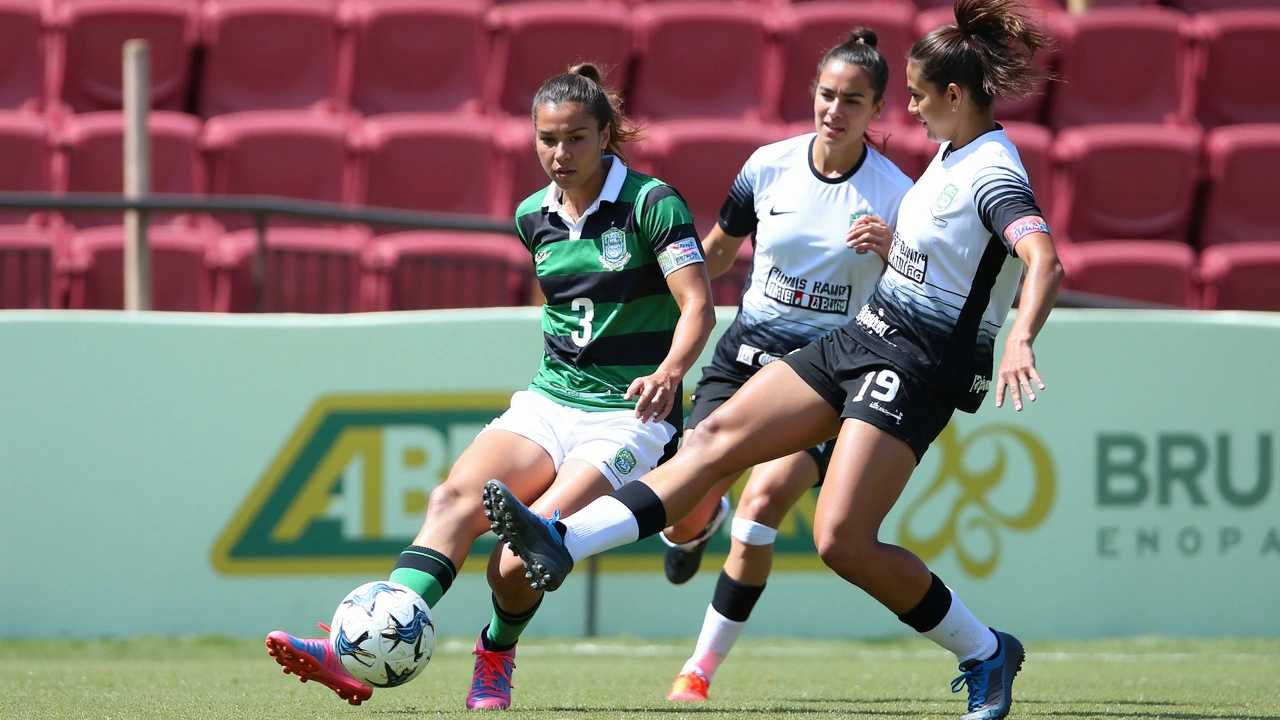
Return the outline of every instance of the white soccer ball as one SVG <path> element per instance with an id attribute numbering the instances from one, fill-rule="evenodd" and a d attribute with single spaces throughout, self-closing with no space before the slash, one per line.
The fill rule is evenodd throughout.
<path id="1" fill-rule="evenodd" d="M 428 606 L 420 596 L 408 587 L 389 581 L 377 581 L 364 584 L 352 591 L 338 606 L 330 626 L 332 648 L 346 670 L 358 680 L 376 687 L 395 687 L 407 682 L 421 673 L 430 660 L 436 644 L 435 629 Z"/>

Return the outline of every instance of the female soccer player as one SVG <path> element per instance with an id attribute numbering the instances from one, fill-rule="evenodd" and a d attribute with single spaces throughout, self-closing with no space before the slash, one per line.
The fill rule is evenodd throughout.
<path id="1" fill-rule="evenodd" d="M 814 534 L 819 554 L 828 566 L 879 601 L 910 627 L 957 655 L 961 671 L 952 688 L 968 687 L 969 703 L 962 720 L 989 720 L 1008 716 L 1012 682 L 1025 656 L 1014 636 L 987 628 L 912 552 L 878 541 L 879 528 L 925 451 L 956 410 L 976 412 L 992 380 L 995 337 L 1005 319 L 1026 266 L 1019 311 L 1009 331 L 995 382 L 996 405 L 1001 408 L 1007 390 L 1017 411 L 1042 388 L 1031 345 L 1053 306 L 1063 271 L 1014 146 L 992 116 L 994 97 L 1023 95 L 1042 76 L 1029 64 L 1034 51 L 1048 46 L 1048 37 L 1020 12 L 1019 0 L 957 0 L 955 24 L 931 32 L 912 45 L 907 68 L 911 112 L 942 147 L 901 204 L 888 269 L 853 322 L 764 368 L 701 424 L 674 459 L 640 483 L 633 483 L 557 523 L 532 514 L 497 480 L 485 484 L 486 510 L 496 531 L 524 560 L 536 585 L 555 590 L 577 560 L 657 532 L 692 508 L 721 477 L 836 436 L 836 445 L 817 505 Z"/>
<path id="2" fill-rule="evenodd" d="M 432 491 L 422 530 L 401 556 L 389 579 L 414 589 L 433 607 L 448 590 L 475 539 L 489 527 L 481 506 L 481 486 L 491 478 L 501 478 L 512 493 L 540 508 L 576 509 L 639 478 L 673 453 L 683 417 L 681 381 L 702 350 L 715 323 L 709 281 L 690 212 L 674 188 L 626 167 L 624 145 L 639 136 L 621 112 L 619 97 L 604 88 L 598 68 L 586 63 L 547 80 L 534 97 L 532 115 L 539 158 L 552 183 L 520 203 L 515 217 L 520 239 L 533 255 L 538 282 L 546 300 L 543 310 L 544 359 L 528 390 L 513 394 L 510 409 L 487 426 L 454 464 L 446 481 Z M 516 640 L 536 611 L 540 592 L 529 602 L 505 602 L 495 594 L 492 621 L 480 634 L 468 708 L 508 708 Z M 327 639 L 306 641 L 276 630 L 267 637 L 268 650 L 287 671 L 324 684 L 355 705 L 373 693 L 343 670 Z M 503 548 L 497 547 L 490 564 L 495 566 Z"/>
<path id="3" fill-rule="evenodd" d="M 865 141 L 867 126 L 881 114 L 890 73 L 887 61 L 876 49 L 876 34 L 858 27 L 844 42 L 825 51 L 812 84 L 815 131 L 763 147 L 746 162 L 724 203 L 718 224 L 703 240 L 710 275 L 726 271 L 747 236 L 755 233 L 752 275 L 735 321 L 724 334 L 693 395 L 693 407 L 686 425 L 686 436 L 766 364 L 847 323 L 868 298 L 884 268 L 901 199 L 911 185 L 910 179 Z M 732 549 L 718 581 L 695 650 L 671 688 L 670 700 L 706 700 L 710 679 L 739 636 L 769 576 L 777 526 L 802 494 L 821 482 L 833 443 L 825 443 L 754 467 L 731 525 Z M 679 544 L 667 538 L 665 570 L 669 581 L 683 583 L 696 572 L 703 550 L 724 515 L 727 502 L 722 496 L 737 478 L 732 474 L 704 499 L 699 509 L 667 533 L 691 539 Z"/>

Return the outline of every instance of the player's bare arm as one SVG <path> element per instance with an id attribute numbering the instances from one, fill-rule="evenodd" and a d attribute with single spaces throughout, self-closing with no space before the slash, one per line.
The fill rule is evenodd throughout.
<path id="1" fill-rule="evenodd" d="M 1049 234 L 1036 232 L 1022 238 L 1015 247 L 1017 254 L 1028 267 L 1021 293 L 1018 313 L 1006 341 L 1004 355 L 997 374 L 995 397 L 996 407 L 1002 407 L 1007 386 L 1016 411 L 1022 411 L 1024 392 L 1028 401 L 1036 401 L 1035 387 L 1045 388 L 1036 368 L 1032 344 L 1054 305 L 1064 273 Z"/>

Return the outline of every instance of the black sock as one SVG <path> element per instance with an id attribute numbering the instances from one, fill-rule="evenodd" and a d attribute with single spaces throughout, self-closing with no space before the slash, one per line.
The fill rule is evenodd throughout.
<path id="1" fill-rule="evenodd" d="M 714 610 L 722 616 L 731 621 L 738 622 L 746 622 L 752 610 L 761 596 L 765 586 L 752 586 L 746 585 L 734 579 L 722 570 L 715 589 L 711 605 Z"/>
<path id="2" fill-rule="evenodd" d="M 923 597 L 916 606 L 904 614 L 898 615 L 898 619 L 920 633 L 928 632 L 938 626 L 945 617 L 951 606 L 951 593 L 944 583 L 935 575 L 931 573 L 932 581 L 930 586 Z"/>
<path id="3" fill-rule="evenodd" d="M 666 512 L 661 500 L 651 488 L 642 482 L 632 482 L 624 485 L 611 496 L 623 504 L 635 517 L 639 532 L 638 539 L 644 539 L 660 532 L 668 525 Z"/>

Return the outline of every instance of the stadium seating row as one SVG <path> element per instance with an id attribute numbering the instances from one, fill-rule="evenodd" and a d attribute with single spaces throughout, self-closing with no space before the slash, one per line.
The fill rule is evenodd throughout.
<path id="1" fill-rule="evenodd" d="M 350 204 L 509 218 L 519 201 L 548 182 L 535 155 L 529 119 L 430 114 L 393 114 L 372 117 L 352 125 L 335 116 L 296 111 L 258 111 L 221 115 L 203 123 L 193 116 L 168 111 L 150 114 L 154 193 L 267 195 Z M 1021 154 L 1037 196 L 1062 242 L 1083 242 L 1115 238 L 1168 240 L 1204 246 L 1240 241 L 1280 240 L 1280 205 L 1272 198 L 1280 182 L 1280 124 L 1227 126 L 1204 133 L 1193 127 L 1133 125 L 1081 126 L 1054 135 L 1042 126 L 1010 121 L 1005 127 Z M 0 111 L 0 191 L 119 192 L 122 186 L 122 112 L 100 112 L 69 116 L 54 129 L 40 115 Z M 755 148 L 790 135 L 812 132 L 812 124 L 775 125 L 696 119 L 655 122 L 632 152 L 631 165 L 668 181 L 684 194 L 701 232 L 708 232 L 738 169 Z M 887 124 L 874 126 L 872 136 L 907 174 L 917 178 L 938 149 L 917 125 Z M 119 222 L 116 216 L 71 211 L 62 217 L 72 230 Z M 225 217 L 218 220 L 225 231 L 249 228 L 248 218 Z M 40 224 L 40 216 L 4 218 L 7 224 Z"/>
<path id="2" fill-rule="evenodd" d="M 634 115 L 647 118 L 716 117 L 788 122 L 806 119 L 812 108 L 809 88 L 820 51 L 842 39 L 845 30 L 861 24 L 875 29 L 894 73 L 886 106 L 891 119 L 904 120 L 907 102 L 900 63 L 914 38 L 952 20 L 950 4 L 921 11 L 907 2 L 821 0 L 795 3 L 676 0 L 638 3 L 565 0 L 540 0 L 492 5 L 484 0 L 17 0 L 0 0 L 0 107 L 77 113 L 121 107 L 120 43 L 136 36 L 151 41 L 153 106 L 205 116 L 257 109 L 311 109 L 372 115 L 391 112 L 473 112 L 525 114 L 539 82 L 577 59 L 593 59 L 616 69 L 611 80 L 624 88 Z M 1045 22 L 1061 44 L 1056 58 L 1043 58 L 1065 80 L 1024 101 L 999 105 L 1002 118 L 1047 124 L 1055 130 L 1080 124 L 1133 122 L 1217 125 L 1280 121 L 1280 97 L 1252 79 L 1259 67 L 1280 67 L 1280 12 L 1271 0 L 1229 0 L 1238 3 L 1267 2 L 1273 9 L 1222 10 L 1191 15 L 1165 7 L 1106 7 L 1078 16 L 1046 9 Z"/>

